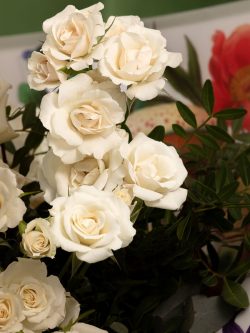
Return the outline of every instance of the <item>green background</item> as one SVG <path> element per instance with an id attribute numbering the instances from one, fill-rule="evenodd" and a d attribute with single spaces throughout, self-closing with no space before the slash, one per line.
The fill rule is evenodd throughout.
<path id="1" fill-rule="evenodd" d="M 41 30 L 42 22 L 64 8 L 68 4 L 72 4 L 81 9 L 97 2 L 92 0 L 1 0 L 0 19 L 0 35 L 6 35 L 30 32 Z M 105 6 L 104 15 L 105 19 L 110 15 L 126 15 L 130 14 L 138 15 L 142 17 L 160 15 L 188 10 L 218 4 L 231 2 L 236 0 L 102 0 Z"/>

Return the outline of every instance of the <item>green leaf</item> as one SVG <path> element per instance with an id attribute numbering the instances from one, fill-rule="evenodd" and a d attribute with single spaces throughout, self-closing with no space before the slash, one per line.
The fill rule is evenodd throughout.
<path id="1" fill-rule="evenodd" d="M 218 194 L 219 198 L 223 201 L 228 199 L 232 197 L 231 196 L 235 193 L 237 188 L 238 188 L 238 184 L 239 185 L 237 181 L 233 181 L 235 182 L 232 182 L 223 187 L 219 193 Z"/>
<path id="2" fill-rule="evenodd" d="M 177 236 L 179 240 L 182 240 L 184 236 L 185 233 L 189 234 L 189 230 L 187 233 L 187 229 L 190 219 L 190 214 L 189 214 L 178 222 L 177 231 Z M 186 236 L 185 238 L 187 238 Z"/>
<path id="3" fill-rule="evenodd" d="M 221 191 L 221 190 L 225 185 L 227 178 L 228 168 L 225 162 L 223 160 L 218 170 L 215 175 L 215 183 L 216 191 L 217 193 Z"/>
<path id="4" fill-rule="evenodd" d="M 199 146 L 201 145 L 192 144 L 188 144 L 185 146 L 187 146 L 189 150 L 193 153 L 193 157 L 197 159 L 200 158 L 205 158 L 206 156 L 205 152 L 204 151 L 203 147 Z"/>
<path id="5" fill-rule="evenodd" d="M 210 80 L 207 80 L 204 85 L 202 89 L 202 102 L 205 109 L 209 115 L 211 115 L 213 111 L 214 103 L 214 97 L 212 84 Z"/>
<path id="6" fill-rule="evenodd" d="M 231 280 L 229 280 L 225 278 L 224 281 L 223 289 L 222 290 L 222 294 L 221 294 L 224 300 L 228 303 L 238 308 L 246 308 L 250 305 L 249 304 L 248 296 L 246 292 L 240 284 Z"/>
<path id="7" fill-rule="evenodd" d="M 215 138 L 222 141 L 229 143 L 234 143 L 234 139 L 224 130 L 221 128 L 217 126 L 210 125 L 206 125 L 206 128 L 209 134 Z"/>
<path id="8" fill-rule="evenodd" d="M 167 79 L 168 81 L 174 88 L 176 90 L 182 95 L 184 96 L 196 105 L 200 106 L 203 104 L 201 103 L 200 90 L 193 83 L 188 74 L 184 69 L 180 67 L 176 68 L 167 67 L 164 75 Z"/>
<path id="9" fill-rule="evenodd" d="M 201 74 L 199 62 L 197 53 L 192 43 L 188 37 L 186 36 L 185 35 L 186 45 L 187 43 L 188 59 L 188 72 L 190 79 L 199 90 L 201 90 L 202 86 L 201 79 Z"/>
<path id="10" fill-rule="evenodd" d="M 234 120 L 232 123 L 232 127 L 233 135 L 235 135 L 239 133 L 239 132 L 242 128 L 243 122 L 243 118 L 241 118 Z"/>
<path id="11" fill-rule="evenodd" d="M 207 147 L 215 150 L 219 150 L 220 148 L 220 147 L 216 141 L 211 137 L 205 134 L 197 133 L 196 134 L 196 135 L 204 145 L 204 146 L 208 146 Z"/>
<path id="12" fill-rule="evenodd" d="M 196 119 L 194 114 L 186 105 L 179 101 L 178 102 L 177 100 L 176 105 L 181 116 L 187 124 L 188 124 L 194 128 L 197 128 L 197 124 Z"/>
<path id="13" fill-rule="evenodd" d="M 135 223 L 143 206 L 143 200 L 136 198 L 134 200 L 136 203 L 135 207 L 133 209 L 131 214 L 130 219 L 132 223 Z"/>
<path id="14" fill-rule="evenodd" d="M 241 154 L 238 160 L 238 165 L 237 169 L 242 180 L 244 184 L 244 185 L 248 186 L 250 183 L 250 163 L 246 155 L 242 154 Z"/>
<path id="15" fill-rule="evenodd" d="M 123 324 L 119 322 L 113 322 L 110 326 L 110 327 L 114 332 L 119 333 L 129 333 L 129 331 L 127 327 Z"/>
<path id="16" fill-rule="evenodd" d="M 235 267 L 228 272 L 227 276 L 233 278 L 237 278 L 241 276 L 246 274 L 250 269 L 250 261 L 243 261 L 245 262 L 240 263 Z"/>
<path id="17" fill-rule="evenodd" d="M 29 103 L 29 104 L 25 106 L 25 109 L 23 113 L 22 118 L 23 129 L 31 128 L 36 121 L 37 117 L 36 116 L 36 105 L 33 103 Z"/>
<path id="18" fill-rule="evenodd" d="M 225 109 L 214 114 L 213 116 L 218 119 L 222 119 L 231 120 L 240 118 L 244 116 L 247 112 L 245 109 L 240 109 L 234 108 L 236 109 L 230 108 L 232 109 Z"/>
<path id="19" fill-rule="evenodd" d="M 148 137 L 154 140 L 162 142 L 164 140 L 165 134 L 165 130 L 164 126 L 158 125 L 160 126 L 156 126 L 148 135 Z"/>
<path id="20" fill-rule="evenodd" d="M 175 134 L 183 138 L 186 138 L 187 136 L 187 134 L 184 128 L 177 124 L 172 124 L 172 128 Z"/>
<path id="21" fill-rule="evenodd" d="M 18 229 L 21 236 L 23 233 L 24 233 L 27 226 L 27 223 L 26 222 L 22 220 L 23 221 L 20 221 L 18 225 Z"/>

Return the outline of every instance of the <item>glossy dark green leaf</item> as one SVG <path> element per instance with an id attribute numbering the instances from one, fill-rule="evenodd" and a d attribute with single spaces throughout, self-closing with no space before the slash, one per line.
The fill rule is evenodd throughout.
<path id="1" fill-rule="evenodd" d="M 249 302 L 248 297 L 246 292 L 240 284 L 231 280 L 227 279 L 224 279 L 223 289 L 222 290 L 222 294 L 221 294 L 224 300 L 228 303 L 238 308 L 246 308 L 249 306 Z"/>
<path id="2" fill-rule="evenodd" d="M 214 247 L 211 243 L 212 242 L 208 242 L 207 245 L 207 249 L 209 257 L 213 270 L 217 270 L 218 269 L 219 261 L 219 257 L 217 253 L 217 252 Z"/>
<path id="3" fill-rule="evenodd" d="M 218 119 L 223 119 L 230 120 L 237 119 L 242 117 L 246 114 L 246 110 L 244 109 L 236 109 L 231 108 L 233 109 L 225 109 L 214 114 L 214 117 Z"/>
<path id="4" fill-rule="evenodd" d="M 160 126 L 156 126 L 148 135 L 148 137 L 154 140 L 162 142 L 164 140 L 165 134 L 165 130 L 164 126 L 158 125 Z"/>
<path id="5" fill-rule="evenodd" d="M 186 105 L 179 101 L 177 101 L 176 105 L 178 109 L 179 113 L 186 123 L 195 128 L 197 127 L 197 124 L 196 119 L 194 114 Z"/>
<path id="6" fill-rule="evenodd" d="M 210 125 L 206 125 L 206 130 L 207 128 L 208 133 L 216 139 L 230 143 L 234 143 L 234 139 L 224 130 L 221 128 L 217 126 Z"/>
<path id="7" fill-rule="evenodd" d="M 175 134 L 183 138 L 186 138 L 187 136 L 187 134 L 184 128 L 181 126 L 177 124 L 173 124 L 172 127 L 173 130 Z"/>
<path id="8" fill-rule="evenodd" d="M 23 129 L 31 128 L 33 126 L 37 119 L 36 114 L 36 105 L 33 103 L 29 103 L 31 104 L 26 105 L 23 113 L 22 118 Z"/>
<path id="9" fill-rule="evenodd" d="M 211 115 L 213 111 L 214 103 L 214 97 L 212 84 L 210 80 L 207 80 L 204 85 L 202 89 L 202 102 L 205 109 L 208 114 Z"/>
<path id="10" fill-rule="evenodd" d="M 186 35 L 185 38 L 187 47 L 188 55 L 188 73 L 191 80 L 198 89 L 201 90 L 202 86 L 201 79 L 201 74 L 199 62 L 198 57 L 196 50 L 193 45 L 189 38 Z"/>
<path id="11" fill-rule="evenodd" d="M 199 88 L 198 88 L 194 85 L 187 72 L 181 67 L 175 68 L 167 67 L 164 74 L 169 83 L 182 95 L 189 99 L 192 102 L 196 105 L 202 106 L 201 100 Z"/>

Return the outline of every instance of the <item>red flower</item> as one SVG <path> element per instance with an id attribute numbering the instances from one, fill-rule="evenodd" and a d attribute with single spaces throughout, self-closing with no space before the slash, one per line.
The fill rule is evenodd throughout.
<path id="1" fill-rule="evenodd" d="M 222 31 L 217 31 L 213 37 L 213 41 L 212 56 L 209 63 L 209 69 L 211 74 L 215 97 L 215 103 L 214 112 L 218 111 L 224 108 L 233 107 L 242 107 L 248 110 L 248 112 L 244 119 L 243 127 L 250 130 L 250 24 L 246 24 L 238 27 L 227 39 Z"/>

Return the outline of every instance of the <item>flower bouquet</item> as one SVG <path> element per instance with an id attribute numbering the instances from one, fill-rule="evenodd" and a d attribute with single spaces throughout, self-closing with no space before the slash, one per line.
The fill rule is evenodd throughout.
<path id="1" fill-rule="evenodd" d="M 28 62 L 28 82 L 31 89 L 29 100 L 24 106 L 14 110 L 7 103 L 8 84 L 1 80 L 0 93 L 1 128 L 0 137 L 2 158 L 0 166 L 0 268 L 0 332 L 11 333 L 87 333 L 94 332 L 133 333 L 216 332 L 224 326 L 223 332 L 247 330 L 249 282 L 247 275 L 250 268 L 249 254 L 250 244 L 249 223 L 250 189 L 249 146 L 241 129 L 242 119 L 246 112 L 243 108 L 225 109 L 215 113 L 212 84 L 208 81 L 196 90 L 204 112 L 204 120 L 200 124 L 193 112 L 181 102 L 176 102 L 179 114 L 186 126 L 172 123 L 173 134 L 182 140 L 178 147 L 170 145 L 163 126 L 157 126 L 147 135 L 141 132 L 133 136 L 127 124 L 137 101 L 156 103 L 159 98 L 166 98 L 164 77 L 170 67 L 174 72 L 182 59 L 181 54 L 167 51 L 165 39 L 158 30 L 146 28 L 138 16 L 110 17 L 105 24 L 102 17 L 102 3 L 80 10 L 71 5 L 42 24 L 46 37 L 40 51 L 34 51 Z M 195 83 L 200 80 L 193 71 L 194 63 L 190 62 L 187 74 Z M 20 133 L 24 142 L 20 147 L 14 138 Z M 19 122 L 20 129 L 12 130 L 12 121 Z"/>

